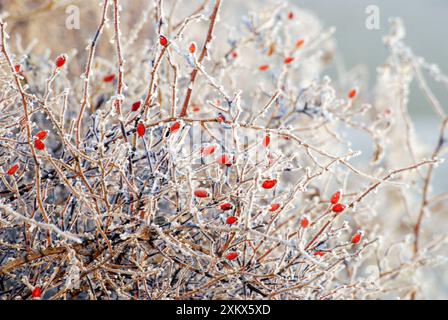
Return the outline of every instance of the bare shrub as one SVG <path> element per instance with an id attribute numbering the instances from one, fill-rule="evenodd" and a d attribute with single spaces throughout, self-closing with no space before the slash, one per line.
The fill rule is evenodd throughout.
<path id="1" fill-rule="evenodd" d="M 390 54 L 384 65 L 379 68 L 376 89 L 369 92 L 354 75 L 344 75 L 345 82 L 331 80 L 324 72 L 334 59 L 334 29 L 325 29 L 312 13 L 282 5 L 269 6 L 248 14 L 238 26 L 227 24 L 222 15 L 232 15 L 232 7 L 222 8 L 224 0 L 207 1 L 187 10 L 179 1 L 154 1 L 154 6 L 142 7 L 140 18 L 131 20 L 118 0 L 106 0 L 96 9 L 97 25 L 86 53 L 60 52 L 33 54 L 33 47 L 10 46 L 5 19 L 1 20 L 0 93 L 0 298 L 4 299 L 223 299 L 347 299 L 426 298 L 420 287 L 433 266 L 444 261 L 447 236 L 436 227 L 446 223 L 447 190 L 430 189 L 446 146 L 447 112 L 430 89 L 425 76 L 447 87 L 447 78 L 434 66 L 412 52 L 404 42 L 404 27 L 399 19 L 392 20 L 390 33 L 384 40 Z M 408 112 L 410 86 L 415 80 L 441 124 L 433 146 L 421 143 Z M 363 134 L 370 140 L 371 155 L 351 150 L 353 137 Z M 84 71 L 80 77 L 72 66 L 82 55 Z M 119 15 L 125 16 L 132 26 L 124 36 Z M 155 34 L 150 40 L 140 35 L 151 24 Z"/>

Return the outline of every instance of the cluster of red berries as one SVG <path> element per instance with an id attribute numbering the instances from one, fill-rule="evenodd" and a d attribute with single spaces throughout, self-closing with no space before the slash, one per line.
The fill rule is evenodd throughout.
<path id="1" fill-rule="evenodd" d="M 139 137 L 143 137 L 144 136 L 146 131 L 146 127 L 143 123 L 139 123 L 136 128 L 137 134 Z M 172 124 L 169 129 L 170 134 L 174 134 L 175 133 L 181 129 L 181 124 L 178 122 L 176 122 Z M 132 111 L 136 111 L 140 108 L 141 104 L 141 102 L 136 102 L 132 107 Z"/>
<path id="2" fill-rule="evenodd" d="M 330 200 L 331 204 L 333 205 L 331 210 L 335 213 L 341 213 L 346 210 L 346 206 L 340 203 L 339 202 L 341 198 L 341 193 L 340 191 L 336 191 L 332 196 Z"/>
<path id="3" fill-rule="evenodd" d="M 333 205 L 332 210 L 333 212 L 338 214 L 343 212 L 346 208 L 346 206 L 340 203 L 339 202 L 341 198 L 341 192 L 337 190 L 332 196 L 330 200 L 331 204 Z M 359 231 L 352 237 L 351 242 L 353 244 L 359 244 L 362 239 L 362 235 L 363 235 L 361 231 Z"/>
<path id="4" fill-rule="evenodd" d="M 45 150 L 45 143 L 42 141 L 46 139 L 48 135 L 48 131 L 40 131 L 35 135 L 34 146 L 37 150 L 41 151 Z M 15 164 L 8 169 L 7 174 L 7 175 L 12 176 L 15 174 L 16 174 L 20 167 L 18 164 Z"/>
<path id="5" fill-rule="evenodd" d="M 48 135 L 48 131 L 41 131 L 35 135 L 35 139 L 36 138 L 34 142 L 34 146 L 37 150 L 42 151 L 45 149 L 45 143 L 42 141 L 46 139 Z"/>
<path id="6" fill-rule="evenodd" d="M 291 56 L 286 56 L 283 61 L 284 65 L 288 65 L 295 61 L 295 57 Z M 297 40 L 295 44 L 295 48 L 296 50 L 301 48 L 305 43 L 305 39 L 301 38 Z M 259 71 L 264 72 L 270 70 L 270 65 L 268 64 L 263 64 L 258 67 Z M 268 56 L 272 56 L 275 50 L 275 43 L 272 43 L 270 47 L 268 52 Z M 288 15 L 288 19 L 291 20 L 294 18 L 294 14 L 295 13 L 291 12 Z"/>
<path id="7" fill-rule="evenodd" d="M 233 209 L 234 208 L 232 204 L 228 202 L 227 202 L 220 204 L 220 209 L 223 211 L 229 211 Z M 230 225 L 232 225 L 236 223 L 238 219 L 234 216 L 230 216 L 226 219 L 226 223 Z"/>

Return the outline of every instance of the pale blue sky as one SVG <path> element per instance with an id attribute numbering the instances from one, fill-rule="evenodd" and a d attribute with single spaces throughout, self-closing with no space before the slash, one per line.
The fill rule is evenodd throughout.
<path id="1" fill-rule="evenodd" d="M 349 68 L 361 63 L 367 64 L 372 75 L 374 76 L 376 66 L 382 63 L 386 56 L 386 51 L 382 43 L 382 38 L 388 31 L 388 17 L 402 17 L 407 29 L 407 42 L 413 49 L 415 53 L 425 57 L 427 61 L 437 63 L 444 72 L 448 74 L 448 29 L 447 25 L 448 15 L 448 1 L 444 0 L 290 0 L 290 2 L 304 8 L 314 11 L 321 19 L 325 26 L 333 26 L 337 28 L 336 38 L 340 52 Z M 364 11 L 368 5 L 376 5 L 380 8 L 381 27 L 380 31 L 370 31 L 365 28 L 365 20 L 367 16 Z M 411 107 L 415 115 L 426 114 L 426 100 L 413 88 L 411 99 Z M 447 101 L 448 94 L 440 87 L 435 86 L 434 89 L 442 101 Z"/>

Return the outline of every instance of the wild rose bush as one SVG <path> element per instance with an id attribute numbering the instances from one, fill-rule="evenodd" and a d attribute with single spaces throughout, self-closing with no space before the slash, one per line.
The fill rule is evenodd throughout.
<path id="1" fill-rule="evenodd" d="M 47 55 L 33 55 L 32 48 L 10 47 L 5 16 L 1 23 L 0 86 L 0 299 L 347 299 L 426 298 L 422 286 L 437 264 L 444 262 L 446 235 L 439 229 L 445 222 L 447 191 L 432 189 L 432 181 L 445 151 L 447 118 L 443 105 L 432 92 L 426 78 L 446 86 L 448 78 L 405 45 L 404 27 L 399 19 L 392 20 L 390 34 L 383 39 L 390 55 L 378 72 L 376 88 L 370 91 L 351 74 L 345 76 L 346 81 L 333 80 L 324 74 L 334 62 L 334 29 L 326 29 L 313 14 L 286 4 L 267 6 L 244 16 L 238 26 L 225 24 L 226 15 L 237 14 L 223 0 L 205 1 L 192 9 L 159 0 L 141 10 L 141 18 L 135 20 L 130 32 L 123 35 L 120 17 L 128 13 L 118 0 L 105 0 L 99 8 L 97 30 L 91 36 L 81 78 L 69 68 L 78 53 L 51 52 Z M 434 145 L 422 145 L 408 113 L 410 86 L 415 80 L 440 122 L 440 135 L 433 138 Z M 360 133 L 370 137 L 372 152 L 366 156 L 351 148 L 351 140 Z M 114 57 L 110 62 L 95 52 L 107 29 L 113 34 L 110 45 Z M 139 34 L 149 20 L 155 32 L 153 39 L 140 39 Z"/>

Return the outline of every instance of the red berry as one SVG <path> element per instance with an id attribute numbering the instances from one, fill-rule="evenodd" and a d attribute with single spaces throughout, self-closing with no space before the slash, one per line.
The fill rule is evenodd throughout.
<path id="1" fill-rule="evenodd" d="M 354 99 L 357 95 L 358 94 L 357 89 L 352 89 L 348 94 L 349 99 Z"/>
<path id="2" fill-rule="evenodd" d="M 109 74 L 111 75 L 107 75 L 103 78 L 103 82 L 108 83 L 112 82 L 112 80 L 113 82 L 115 78 L 115 74 Z"/>
<path id="3" fill-rule="evenodd" d="M 238 256 L 238 253 L 236 252 L 232 252 L 230 253 L 226 256 L 227 261 L 228 260 L 231 261 L 235 260 Z"/>
<path id="4" fill-rule="evenodd" d="M 14 66 L 14 69 L 16 73 L 20 73 L 21 71 L 21 66 L 22 65 L 18 64 Z"/>
<path id="5" fill-rule="evenodd" d="M 203 157 L 212 155 L 216 150 L 216 146 L 210 145 L 211 146 L 206 146 L 201 149 L 201 156 L 203 156 Z"/>
<path id="6" fill-rule="evenodd" d="M 300 220 L 300 224 L 302 228 L 307 228 L 309 225 L 309 220 L 307 218 L 303 218 Z"/>
<path id="7" fill-rule="evenodd" d="M 362 234 L 358 232 L 358 233 L 353 236 L 351 240 L 351 243 L 354 244 L 358 244 L 362 239 Z"/>
<path id="8" fill-rule="evenodd" d="M 239 56 L 238 55 L 236 51 L 232 51 L 231 55 L 233 59 L 235 59 Z"/>
<path id="9" fill-rule="evenodd" d="M 263 145 L 266 149 L 270 144 L 271 140 L 270 135 L 266 135 L 263 141 Z"/>
<path id="10" fill-rule="evenodd" d="M 45 149 L 45 144 L 40 140 L 36 140 L 34 143 L 34 145 L 36 149 L 41 151 Z"/>
<path id="11" fill-rule="evenodd" d="M 294 11 L 293 13 L 292 11 L 288 13 L 288 19 L 290 20 L 294 19 Z"/>
<path id="12" fill-rule="evenodd" d="M 175 123 L 171 125 L 170 129 L 170 133 L 172 133 L 172 134 L 176 132 L 180 129 L 181 126 L 179 122 L 175 122 Z"/>
<path id="13" fill-rule="evenodd" d="M 237 218 L 233 216 L 231 216 L 230 218 L 229 216 L 226 220 L 226 223 L 230 225 L 231 225 L 237 222 Z"/>
<path id="14" fill-rule="evenodd" d="M 37 288 L 34 288 L 31 295 L 32 295 L 32 298 L 36 299 L 41 298 L 42 292 L 41 288 L 39 287 L 35 287 Z"/>
<path id="15" fill-rule="evenodd" d="M 136 101 L 138 102 L 133 103 L 131 108 L 132 112 L 134 112 L 138 111 L 141 106 L 142 102 L 140 101 Z"/>
<path id="16" fill-rule="evenodd" d="M 17 164 L 13 165 L 7 172 L 7 174 L 11 176 L 15 174 L 18 170 L 19 169 L 19 165 Z"/>
<path id="17" fill-rule="evenodd" d="M 226 120 L 225 116 L 221 113 L 219 113 L 217 117 L 216 118 L 216 119 L 218 123 L 222 123 L 226 121 Z"/>
<path id="18" fill-rule="evenodd" d="M 209 196 L 209 193 L 207 191 L 199 189 L 194 191 L 194 195 L 199 198 L 205 198 Z"/>
<path id="19" fill-rule="evenodd" d="M 281 206 L 280 204 L 276 203 L 274 205 L 273 203 L 269 209 L 269 212 L 276 212 Z"/>
<path id="20" fill-rule="evenodd" d="M 193 54 L 195 53 L 197 48 L 195 43 L 193 42 L 192 42 L 189 47 L 189 51 L 192 55 Z"/>
<path id="21" fill-rule="evenodd" d="M 192 107 L 192 111 L 196 113 L 200 111 L 201 110 L 199 106 L 195 104 L 193 104 Z"/>
<path id="22" fill-rule="evenodd" d="M 314 256 L 318 256 L 321 257 L 325 256 L 326 253 L 321 251 L 318 251 L 314 253 Z"/>
<path id="23" fill-rule="evenodd" d="M 231 165 L 231 162 L 229 156 L 225 155 L 223 155 L 219 156 L 216 160 L 216 162 L 220 165 L 227 165 L 227 166 Z"/>
<path id="24" fill-rule="evenodd" d="M 67 55 L 65 54 L 64 54 L 60 55 L 60 56 L 56 58 L 55 63 L 56 67 L 58 68 L 62 68 L 65 64 L 67 60 Z"/>
<path id="25" fill-rule="evenodd" d="M 160 45 L 164 46 L 165 48 L 168 44 L 168 40 L 165 36 L 161 35 L 159 37 L 159 41 Z"/>
<path id="26" fill-rule="evenodd" d="M 342 204 L 338 204 L 340 203 L 336 204 L 332 207 L 332 211 L 336 213 L 342 213 L 346 208 L 346 206 Z"/>
<path id="27" fill-rule="evenodd" d="M 271 189 L 275 187 L 277 183 L 277 180 L 275 179 L 271 179 L 273 180 L 265 180 L 262 184 L 262 188 L 267 189 Z"/>
<path id="28" fill-rule="evenodd" d="M 139 137 L 143 137 L 145 134 L 146 128 L 144 124 L 143 123 L 139 123 L 137 126 L 137 133 Z"/>
<path id="29" fill-rule="evenodd" d="M 336 192 L 332 195 L 332 196 L 330 200 L 332 205 L 339 203 L 341 197 L 341 193 L 342 192 L 338 191 Z"/>
<path id="30" fill-rule="evenodd" d="M 261 65 L 259 68 L 260 71 L 265 71 L 269 70 L 269 65 Z"/>
<path id="31" fill-rule="evenodd" d="M 296 48 L 298 49 L 300 48 L 304 45 L 305 41 L 304 39 L 300 39 L 298 40 L 297 40 L 296 44 Z"/>
<path id="32" fill-rule="evenodd" d="M 294 57 L 286 57 L 284 60 L 284 64 L 289 64 L 293 62 L 294 61 Z"/>
<path id="33" fill-rule="evenodd" d="M 220 205 L 220 209 L 224 211 L 227 211 L 233 209 L 233 205 L 230 203 L 224 203 Z"/>
<path id="34" fill-rule="evenodd" d="M 40 140 L 44 140 L 47 137 L 48 133 L 47 131 L 42 131 L 38 132 L 35 136 L 36 138 Z"/>

